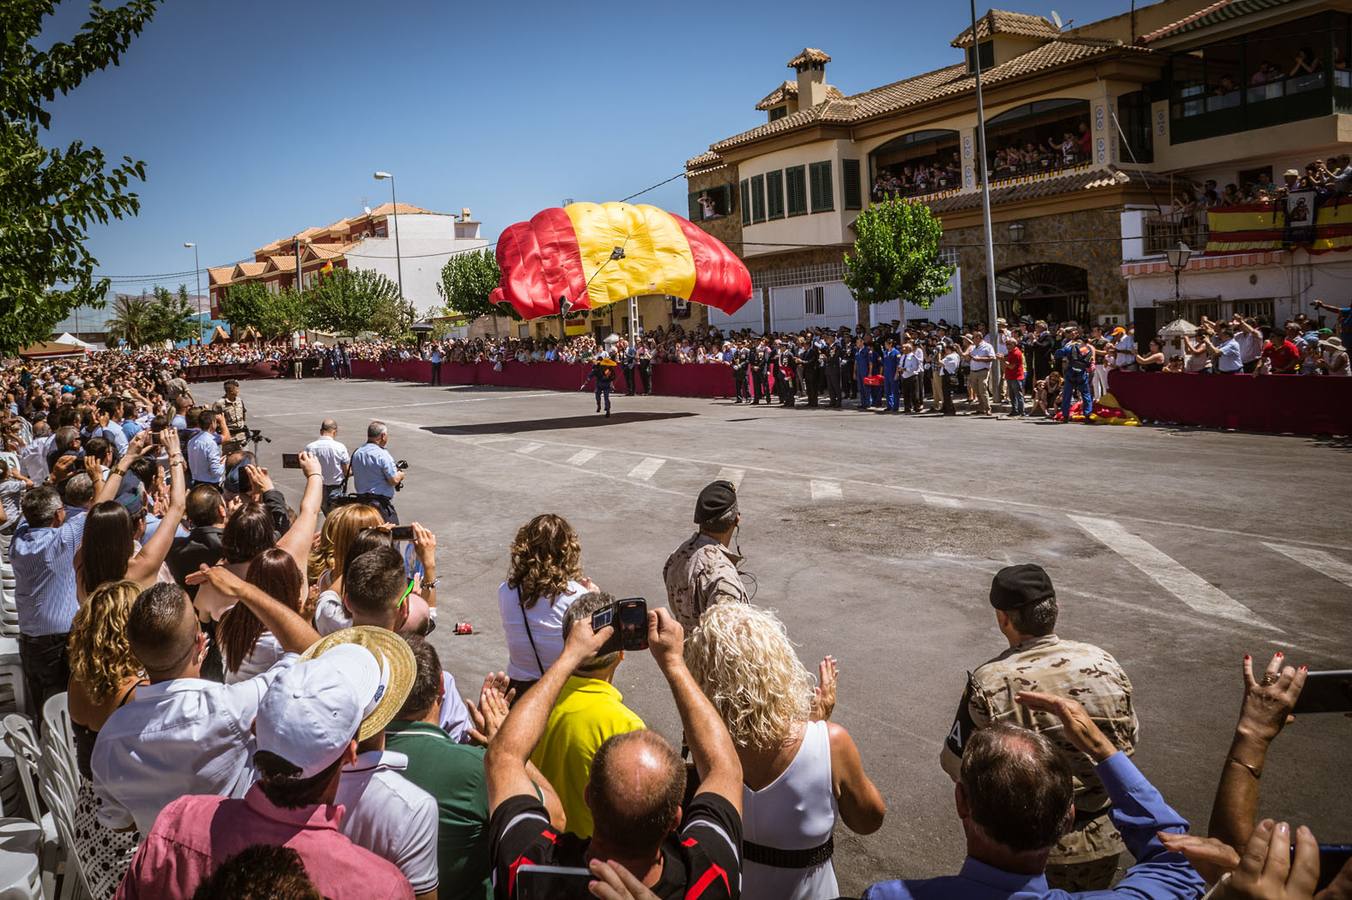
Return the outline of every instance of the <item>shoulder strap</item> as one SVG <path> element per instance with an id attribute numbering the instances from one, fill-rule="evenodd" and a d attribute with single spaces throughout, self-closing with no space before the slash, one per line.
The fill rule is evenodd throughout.
<path id="1" fill-rule="evenodd" d="M 540 658 L 536 644 L 533 637 L 524 601 L 518 593 L 519 604 L 529 641 L 540 673 L 540 677 L 543 678 L 545 673 L 545 669 Z M 540 602 L 544 598 L 537 598 L 536 602 Z"/>

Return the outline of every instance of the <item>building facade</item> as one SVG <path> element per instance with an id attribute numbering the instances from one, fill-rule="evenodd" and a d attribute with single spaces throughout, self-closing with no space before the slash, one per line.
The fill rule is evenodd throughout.
<path id="1" fill-rule="evenodd" d="M 757 103 L 766 120 L 757 127 L 717 142 L 686 163 L 691 219 L 742 255 L 753 275 L 754 300 L 732 317 L 710 312 L 712 324 L 760 331 L 867 323 L 903 318 L 899 303 L 856 308 L 843 284 L 843 255 L 853 242 L 853 221 L 871 203 L 897 195 L 927 204 L 943 222 L 943 257 L 957 267 L 949 292 L 926 310 L 907 303 L 904 317 L 982 323 L 988 318 L 974 65 L 981 65 L 993 227 L 997 309 L 1001 316 L 1112 324 L 1144 315 L 1174 284 L 1160 237 L 1170 226 L 1171 200 L 1187 180 L 1238 176 L 1237 168 L 1266 161 L 1274 169 L 1330 154 L 1352 134 L 1340 110 L 1346 83 L 1347 17 L 1332 5 L 1289 0 L 1236 0 L 1205 5 L 1199 0 L 1166 0 L 1103 20 L 1067 29 L 1037 16 L 992 10 L 951 41 L 963 57 L 950 66 L 855 94 L 845 94 L 826 82 L 829 54 L 809 47 L 787 62 L 796 74 Z M 1275 108 L 1261 111 L 1246 97 L 1212 112 L 1198 96 L 1196 63 L 1213 31 L 1234 79 L 1249 76 L 1232 49 L 1247 17 L 1254 32 L 1275 28 L 1287 44 L 1306 34 L 1329 74 L 1288 83 L 1280 101 L 1273 86 L 1263 88 Z M 1245 263 L 1288 269 L 1282 277 L 1291 284 L 1319 276 L 1291 274 L 1305 259 L 1297 250 L 1292 258 Z M 1264 39 L 1261 54 L 1283 55 L 1279 41 Z M 1258 278 L 1263 291 L 1278 290 L 1276 273 Z M 1226 248 L 1201 242 L 1198 251 L 1217 256 Z M 1298 106 L 1287 96 L 1293 83 L 1301 97 Z M 1160 266 L 1169 284 L 1162 295 Z"/>
<path id="2" fill-rule="evenodd" d="M 429 311 L 443 303 L 438 291 L 441 270 L 451 255 L 488 247 L 488 242 L 480 237 L 480 225 L 466 208 L 457 215 L 438 213 L 400 202 L 396 208 L 388 203 L 327 226 L 308 228 L 292 237 L 278 239 L 255 250 L 253 259 L 208 269 L 212 313 L 218 311 L 220 300 L 234 284 L 257 281 L 272 291 L 309 285 L 326 272 L 339 268 L 374 271 L 398 283 L 401 271 L 403 294 L 420 313 Z"/>

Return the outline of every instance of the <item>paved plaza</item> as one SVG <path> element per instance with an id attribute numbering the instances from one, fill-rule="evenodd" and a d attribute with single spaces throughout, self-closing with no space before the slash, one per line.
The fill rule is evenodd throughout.
<path id="1" fill-rule="evenodd" d="M 1131 677 L 1142 727 L 1137 762 L 1173 804 L 1203 831 L 1241 697 L 1240 661 L 1247 651 L 1264 660 L 1276 649 L 1313 669 L 1348 668 L 1352 661 L 1352 520 L 1346 504 L 1352 461 L 1347 445 L 1303 438 L 1160 428 L 1057 426 L 1045 421 L 891 416 L 845 410 L 785 410 L 720 401 L 616 396 L 612 419 L 595 416 L 591 395 L 351 381 L 247 382 L 242 390 L 251 423 L 271 438 L 260 455 L 294 504 L 302 487 L 299 472 L 281 469 L 280 458 L 317 436 L 321 418 L 332 414 L 349 449 L 362 443 L 367 422 L 378 417 L 391 426 L 390 451 L 410 464 L 406 486 L 395 500 L 403 522 L 420 521 L 439 535 L 440 627 L 433 638 L 463 693 L 475 694 L 485 671 L 506 668 L 497 597 L 515 528 L 540 511 L 564 514 L 580 532 L 585 573 L 614 595 L 665 602 L 661 570 L 668 553 L 689 535 L 696 492 L 715 477 L 739 484 L 744 569 L 755 577 L 756 603 L 779 610 L 810 669 L 828 652 L 841 662 L 838 721 L 850 730 L 890 808 L 882 831 L 862 839 L 838 830 L 836 868 L 847 895 L 882 877 L 935 875 L 954 870 L 964 853 L 950 785 L 937 760 L 969 670 L 1005 647 L 987 600 L 991 574 L 1009 562 L 1040 562 L 1058 586 L 1062 636 L 1099 644 L 1116 656 Z M 1325 715 L 1300 721 L 1277 740 L 1262 782 L 1263 813 L 1308 823 L 1325 842 L 1352 837 L 1340 797 L 1350 720 Z M 653 727 L 678 740 L 680 724 L 652 658 L 638 653 L 622 663 L 615 678 L 629 705 Z M 477 633 L 455 637 L 451 624 L 468 620 Z M 219 386 L 200 385 L 198 398 L 215 398 Z"/>

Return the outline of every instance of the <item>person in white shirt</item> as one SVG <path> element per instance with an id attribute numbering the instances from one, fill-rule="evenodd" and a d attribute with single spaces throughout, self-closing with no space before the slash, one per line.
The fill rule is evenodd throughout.
<path id="1" fill-rule="evenodd" d="M 900 363 L 901 392 L 904 413 L 913 413 L 921 411 L 923 390 L 921 381 L 924 367 L 924 350 L 917 344 L 908 339 L 902 346 L 903 353 Z"/>
<path id="2" fill-rule="evenodd" d="M 138 690 L 134 700 L 114 712 L 100 729 L 91 760 L 100 823 L 117 831 L 134 827 L 148 835 L 161 809 L 186 793 L 242 797 L 255 779 L 252 758 L 255 743 L 251 732 L 260 701 L 277 675 L 296 661 L 295 655 L 319 640 L 313 628 L 295 612 L 222 567 L 202 568 L 186 578 L 189 583 L 207 583 L 248 606 L 288 653 L 273 668 L 254 678 L 230 686 L 204 680 L 199 676 L 208 645 L 191 601 L 179 585 L 160 583 L 140 594 L 126 622 L 128 639 L 151 684 Z"/>
<path id="3" fill-rule="evenodd" d="M 1003 362 L 1006 352 L 1006 342 L 1008 335 L 1006 319 L 1000 318 L 997 322 L 995 334 L 987 333 L 984 339 L 992 347 L 995 360 L 987 370 L 989 396 L 996 402 L 1003 402 L 1005 395 L 1005 383 L 1003 368 Z M 976 372 L 976 366 L 971 367 Z"/>
<path id="4" fill-rule="evenodd" d="M 1240 348 L 1240 355 L 1243 369 L 1247 374 L 1255 371 L 1261 358 L 1264 345 L 1264 338 L 1257 325 L 1257 321 L 1252 318 L 1246 319 L 1236 314 L 1232 319 L 1235 332 L 1235 339 Z"/>
<path id="5" fill-rule="evenodd" d="M 322 476 L 323 490 L 322 510 L 326 516 L 331 510 L 334 497 L 341 494 L 350 472 L 351 457 L 347 447 L 336 439 L 338 428 L 336 421 L 331 418 L 326 418 L 321 422 L 320 437 L 306 446 L 305 450 L 319 461 Z"/>
<path id="6" fill-rule="evenodd" d="M 438 853 L 439 809 L 436 799 L 402 775 L 409 763 L 405 754 L 385 750 L 385 728 L 400 710 L 410 691 L 418 668 L 414 655 L 405 639 L 382 628 L 363 626 L 335 632 L 305 653 L 305 660 L 349 653 L 355 644 L 372 654 L 384 674 L 384 689 L 368 707 L 357 731 L 357 759 L 343 766 L 334 803 L 345 808 L 339 830 L 356 844 L 396 864 L 408 880 L 417 898 L 435 894 L 439 884 Z"/>
<path id="7" fill-rule="evenodd" d="M 983 337 L 967 354 L 970 364 L 969 384 L 973 389 L 979 415 L 987 416 L 991 415 L 991 407 L 989 373 L 997 361 L 995 348 Z"/>
<path id="8" fill-rule="evenodd" d="M 1136 354 L 1137 346 L 1134 337 L 1134 324 L 1129 324 L 1124 328 L 1119 328 L 1114 334 L 1115 338 L 1114 345 L 1116 353 L 1114 363 L 1115 369 L 1130 370 L 1137 368 Z"/>

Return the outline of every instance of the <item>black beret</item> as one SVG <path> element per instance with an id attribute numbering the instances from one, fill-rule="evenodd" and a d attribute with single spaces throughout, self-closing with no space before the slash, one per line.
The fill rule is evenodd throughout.
<path id="1" fill-rule="evenodd" d="M 719 480 L 711 483 L 702 489 L 698 497 L 693 522 L 699 526 L 718 519 L 736 508 L 736 488 L 730 481 Z"/>
<path id="2" fill-rule="evenodd" d="M 998 610 L 1008 610 L 1021 608 L 1054 597 L 1054 590 L 1050 579 L 1042 567 L 1035 564 L 1020 564 L 1003 568 L 995 575 L 991 585 L 990 598 L 991 605 Z"/>

